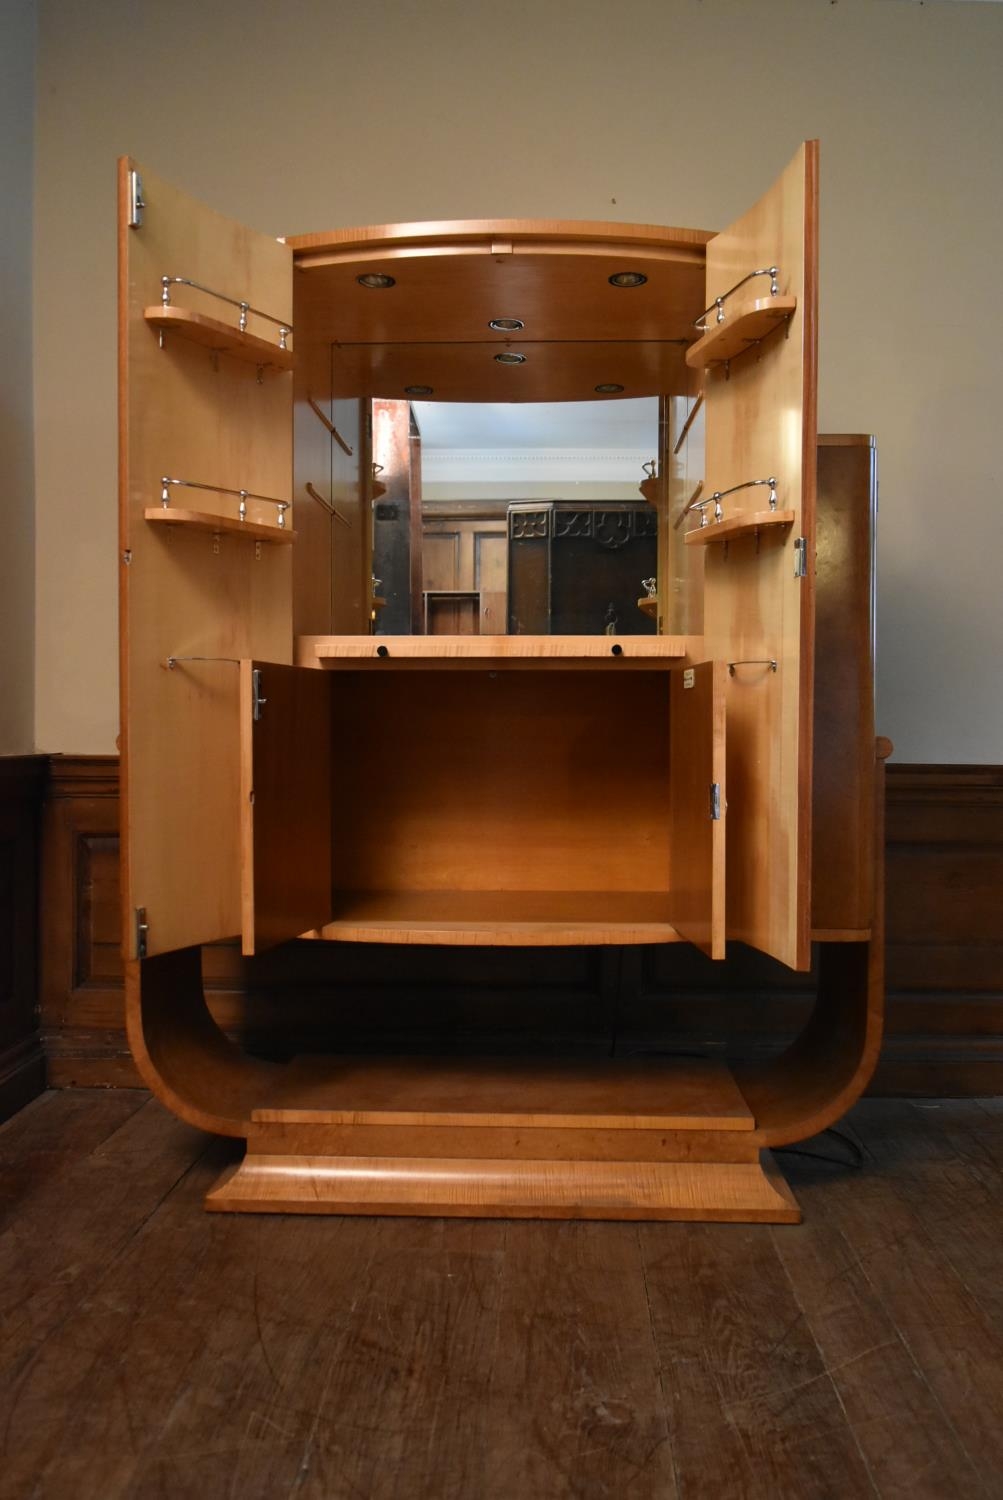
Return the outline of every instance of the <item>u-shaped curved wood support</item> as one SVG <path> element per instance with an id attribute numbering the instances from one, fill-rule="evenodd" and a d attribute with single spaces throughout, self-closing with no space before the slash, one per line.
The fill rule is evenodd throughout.
<path id="1" fill-rule="evenodd" d="M 877 1061 L 883 1018 L 883 758 L 890 747 L 880 740 L 877 766 L 875 915 L 870 941 L 822 944 L 817 1004 L 802 1034 L 776 1061 L 736 1073 L 739 1093 L 723 1068 L 706 1076 L 716 1109 L 698 1099 L 661 1118 L 575 1104 L 562 1116 L 550 1102 L 534 1116 L 524 1100 L 489 1106 L 479 1095 L 475 1068 L 460 1102 L 422 1102 L 411 1084 L 380 1099 L 339 1104 L 338 1063 L 328 1062 L 327 1073 L 249 1058 L 219 1030 L 204 1001 L 200 949 L 183 950 L 127 965 L 127 1019 L 130 1042 L 141 1074 L 156 1096 L 181 1118 L 203 1129 L 248 1140 L 248 1155 L 208 1196 L 207 1207 L 225 1210 L 793 1222 L 801 1215 L 770 1157 L 768 1148 L 805 1139 L 835 1122 L 864 1091 Z M 621 1084 L 620 1110 L 633 1101 Z"/>
<path id="2" fill-rule="evenodd" d="M 737 1080 L 756 1118 L 758 1137 L 765 1148 L 802 1141 L 836 1123 L 861 1096 L 871 1079 L 878 1060 L 884 1025 L 884 840 L 885 762 L 892 748 L 889 740 L 879 737 L 875 748 L 874 907 L 869 941 L 820 944 L 818 989 L 815 1007 L 804 1030 L 781 1056 L 769 1063 L 737 1072 Z"/>

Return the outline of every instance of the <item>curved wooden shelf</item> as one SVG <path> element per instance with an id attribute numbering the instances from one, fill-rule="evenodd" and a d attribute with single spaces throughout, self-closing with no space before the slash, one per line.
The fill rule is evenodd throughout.
<path id="1" fill-rule="evenodd" d="M 306 938 L 337 941 L 456 946 L 584 946 L 678 942 L 682 940 L 669 919 L 670 898 L 665 892 L 585 891 L 460 891 L 368 892 L 343 892 L 334 899 L 334 919 L 317 930 L 302 934 Z"/>
<path id="2" fill-rule="evenodd" d="M 151 326 L 163 332 L 173 332 L 188 341 L 202 346 L 216 353 L 224 353 L 256 366 L 288 371 L 294 368 L 294 352 L 290 349 L 282 349 L 274 342 L 240 330 L 215 318 L 180 307 L 156 305 L 144 309 L 144 320 Z"/>
<path id="3" fill-rule="evenodd" d="M 274 544 L 287 544 L 295 541 L 295 531 L 264 523 L 249 521 L 242 521 L 237 518 L 180 508 L 156 506 L 145 508 L 144 515 L 147 522 L 162 525 L 178 525 L 211 533 L 241 535 Z"/>
<path id="4" fill-rule="evenodd" d="M 719 522 L 710 522 L 706 527 L 699 527 L 685 534 L 686 545 L 707 545 L 726 542 L 743 536 L 752 535 L 764 528 L 789 526 L 794 522 L 796 513 L 792 510 L 745 512 Z"/>
<path id="5" fill-rule="evenodd" d="M 658 611 L 658 600 L 657 596 L 645 596 L 637 600 L 637 606 L 640 612 L 646 616 L 653 619 L 657 619 Z"/>
<path id="6" fill-rule="evenodd" d="M 657 477 L 652 476 L 640 482 L 638 486 L 638 489 L 643 498 L 650 504 L 657 505 L 658 501 L 659 481 Z"/>
<path id="7" fill-rule="evenodd" d="M 725 316 L 725 322 L 714 325 L 694 344 L 685 352 L 686 365 L 693 369 L 701 369 L 730 360 L 759 342 L 793 314 L 797 305 L 796 296 L 778 296 L 755 299 Z"/>

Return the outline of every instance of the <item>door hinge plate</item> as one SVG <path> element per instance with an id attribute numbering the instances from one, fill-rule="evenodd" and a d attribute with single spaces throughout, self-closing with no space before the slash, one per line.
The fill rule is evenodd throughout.
<path id="1" fill-rule="evenodd" d="M 721 791 L 720 784 L 715 782 L 710 785 L 710 819 L 716 821 L 721 819 Z"/>
<path id="2" fill-rule="evenodd" d="M 262 691 L 262 675 L 260 669 L 252 669 L 251 679 L 252 699 L 252 718 L 256 723 L 263 718 L 263 707 L 268 702 Z"/>
<path id="3" fill-rule="evenodd" d="M 142 179 L 137 171 L 131 170 L 128 174 L 128 213 L 127 220 L 128 226 L 133 228 L 140 227 L 143 222 L 143 211 L 146 206 L 143 197 L 143 190 Z"/>
<path id="4" fill-rule="evenodd" d="M 794 576 L 800 578 L 805 577 L 807 573 L 807 539 L 802 536 L 795 539 L 795 553 Z"/>
<path id="5" fill-rule="evenodd" d="M 134 915 L 135 919 L 135 954 L 137 959 L 145 959 L 147 955 L 149 925 L 146 918 L 146 909 L 142 907 L 135 909 Z"/>

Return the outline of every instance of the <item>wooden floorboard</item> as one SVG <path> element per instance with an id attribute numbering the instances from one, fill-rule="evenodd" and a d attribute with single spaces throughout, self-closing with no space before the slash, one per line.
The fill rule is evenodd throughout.
<path id="1" fill-rule="evenodd" d="M 310 1218 L 204 1214 L 200 1200 L 235 1149 L 187 1128 L 134 1090 L 45 1095 L 0 1130 L 0 1188 L 7 1217 L 0 1238 L 0 1497 L 4 1500 L 352 1500 L 549 1500 L 549 1496 L 641 1500 L 926 1500 L 1003 1496 L 1003 1109 L 998 1102 L 864 1102 L 850 1118 L 864 1158 L 860 1171 L 828 1159 L 847 1155 L 829 1136 L 809 1146 L 827 1160 L 789 1154 L 780 1158 L 805 1210 L 801 1227 Z"/>
<path id="2" fill-rule="evenodd" d="M 874 1496 L 874 1489 L 819 1349 L 767 1228 L 737 1224 L 725 1234 L 716 1226 L 689 1226 L 683 1234 L 667 1237 L 660 1226 L 646 1225 L 639 1230 L 653 1321 L 661 1358 L 681 1495 L 706 1500 L 733 1493 L 756 1500 L 782 1495 L 807 1500 L 835 1495 L 843 1497 Z"/>

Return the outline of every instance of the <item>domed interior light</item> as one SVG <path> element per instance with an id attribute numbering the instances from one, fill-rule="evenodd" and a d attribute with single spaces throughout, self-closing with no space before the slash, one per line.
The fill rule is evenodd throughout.
<path id="1" fill-rule="evenodd" d="M 357 280 L 358 284 L 369 289 L 384 289 L 392 287 L 396 284 L 395 278 L 387 274 L 374 272 L 358 275 Z"/>
<path id="2" fill-rule="evenodd" d="M 426 398 L 434 395 L 434 390 L 431 386 L 425 385 L 408 385 L 404 389 L 406 395 L 417 398 Z"/>
<path id="3" fill-rule="evenodd" d="M 602 395 L 614 395 L 622 393 L 625 389 L 622 384 L 614 383 L 601 383 L 594 387 L 595 393 Z"/>
<path id="4" fill-rule="evenodd" d="M 645 274 L 635 271 L 622 271 L 608 276 L 609 284 L 617 288 L 632 288 L 644 285 L 648 279 Z"/>
<path id="5" fill-rule="evenodd" d="M 519 365 L 526 362 L 526 356 L 520 353 L 513 351 L 503 351 L 494 356 L 495 361 L 507 365 Z"/>
<path id="6" fill-rule="evenodd" d="M 494 331 L 501 332 L 517 332 L 523 330 L 525 326 L 523 321 L 517 318 L 495 318 L 490 321 L 489 328 Z"/>

